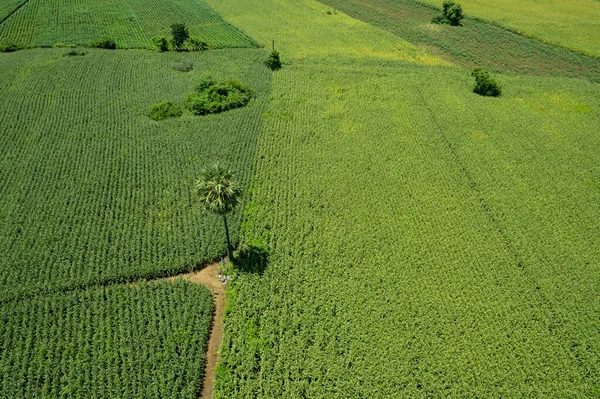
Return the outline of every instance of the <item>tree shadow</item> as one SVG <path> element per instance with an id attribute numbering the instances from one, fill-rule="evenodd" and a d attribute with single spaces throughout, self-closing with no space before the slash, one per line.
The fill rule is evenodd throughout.
<path id="1" fill-rule="evenodd" d="M 269 254 L 266 249 L 249 244 L 242 244 L 239 249 L 235 251 L 234 256 L 233 264 L 236 270 L 246 273 L 253 273 L 263 275 L 268 263 Z"/>

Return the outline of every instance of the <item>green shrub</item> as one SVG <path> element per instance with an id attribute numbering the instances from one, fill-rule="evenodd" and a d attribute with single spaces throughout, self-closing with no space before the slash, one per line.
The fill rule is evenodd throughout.
<path id="1" fill-rule="evenodd" d="M 501 94 L 501 88 L 497 82 L 489 76 L 489 73 L 480 68 L 476 68 L 471 72 L 471 76 L 475 77 L 476 81 L 473 91 L 478 94 L 484 96 L 491 96 L 496 97 Z"/>
<path id="2" fill-rule="evenodd" d="M 202 81 L 196 88 L 195 92 L 188 96 L 185 103 L 186 107 L 196 115 L 200 115 L 213 114 L 244 106 L 249 102 L 252 96 L 251 90 L 239 82 L 234 80 L 218 83 L 209 78 Z"/>
<path id="3" fill-rule="evenodd" d="M 192 62 L 189 59 L 185 58 L 180 62 L 178 63 L 173 66 L 173 69 L 180 72 L 188 72 L 192 70 L 193 70 L 193 66 Z"/>
<path id="4" fill-rule="evenodd" d="M 72 50 L 66 53 L 65 52 L 65 56 L 83 56 L 87 54 L 87 52 L 82 50 Z"/>
<path id="5" fill-rule="evenodd" d="M 279 54 L 277 51 L 273 50 L 270 54 L 268 59 L 267 59 L 265 63 L 270 70 L 275 71 L 281 69 L 282 65 Z"/>
<path id="6" fill-rule="evenodd" d="M 168 41 L 167 37 L 163 36 L 157 36 L 152 38 L 152 41 L 155 49 L 160 52 L 165 52 L 169 50 L 168 45 Z"/>
<path id="7" fill-rule="evenodd" d="M 151 109 L 149 115 L 152 119 L 157 120 L 161 120 L 172 117 L 178 117 L 183 114 L 183 110 L 178 106 L 170 102 L 162 102 L 164 103 L 155 104 Z"/>
<path id="8" fill-rule="evenodd" d="M 5 41 L 1 43 L 0 44 L 0 52 L 13 52 L 22 49 L 22 47 L 18 45 L 11 41 Z"/>
<path id="9" fill-rule="evenodd" d="M 171 26 L 172 39 L 171 41 L 172 45 L 175 50 L 182 50 L 184 44 L 189 38 L 189 33 L 187 28 L 184 24 L 178 23 Z"/>
<path id="10" fill-rule="evenodd" d="M 464 13 L 460 4 L 456 3 L 452 0 L 444 0 L 443 5 L 443 15 L 434 17 L 431 22 L 437 24 L 448 24 L 454 26 L 460 26 L 461 22 L 464 17 Z"/>
<path id="11" fill-rule="evenodd" d="M 114 40 L 110 39 L 106 38 L 108 39 L 103 39 L 96 41 L 92 42 L 90 45 L 91 47 L 107 49 L 116 49 L 117 47 L 116 43 Z"/>
<path id="12" fill-rule="evenodd" d="M 191 50 L 196 51 L 204 51 L 208 49 L 209 48 L 208 43 L 205 42 L 198 38 L 188 38 L 186 42 L 187 47 Z"/>

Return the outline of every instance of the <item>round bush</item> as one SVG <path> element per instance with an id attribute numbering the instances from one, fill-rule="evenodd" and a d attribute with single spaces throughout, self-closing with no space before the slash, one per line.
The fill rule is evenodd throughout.
<path id="1" fill-rule="evenodd" d="M 196 115 L 200 115 L 213 114 L 244 106 L 249 102 L 252 97 L 252 93 L 250 89 L 239 82 L 234 80 L 218 83 L 209 78 L 203 81 L 196 87 L 196 91 L 188 96 L 185 103 L 186 107 Z"/>
<path id="2" fill-rule="evenodd" d="M 157 120 L 161 120 L 172 117 L 178 117 L 183 114 L 183 110 L 178 106 L 170 102 L 162 102 L 164 103 L 155 104 L 151 109 L 149 115 L 152 119 Z"/>

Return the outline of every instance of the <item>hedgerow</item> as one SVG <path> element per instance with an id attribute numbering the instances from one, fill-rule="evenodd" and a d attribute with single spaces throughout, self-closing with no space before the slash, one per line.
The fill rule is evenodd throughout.
<path id="1" fill-rule="evenodd" d="M 168 118 L 178 117 L 182 115 L 183 111 L 180 106 L 174 104 L 170 102 L 165 102 L 153 105 L 150 111 L 149 115 L 152 119 L 157 121 L 162 120 Z"/>
<path id="2" fill-rule="evenodd" d="M 63 398 L 84 397 L 107 398 L 197 398 L 200 390 L 204 367 L 204 359 L 213 312 L 213 299 L 206 287 L 179 280 L 175 282 L 151 283 L 140 283 L 136 286 L 118 285 L 39 297 L 0 307 L 0 396 L 7 398 Z"/>

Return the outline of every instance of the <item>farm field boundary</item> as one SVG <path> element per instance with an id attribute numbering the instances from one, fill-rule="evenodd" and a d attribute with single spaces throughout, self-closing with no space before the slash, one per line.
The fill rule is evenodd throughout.
<path id="1" fill-rule="evenodd" d="M 470 68 L 477 66 L 499 72 L 565 77 L 586 78 L 600 83 L 600 59 L 580 54 L 551 44 L 543 43 L 536 39 L 523 36 L 504 27 L 481 20 L 469 18 L 463 20 L 463 26 L 458 28 L 453 26 L 431 24 L 431 19 L 441 12 L 428 4 L 418 3 L 408 0 L 353 0 L 349 1 L 323 0 L 322 3 L 395 34 L 424 49 L 432 52 L 451 62 Z"/>

